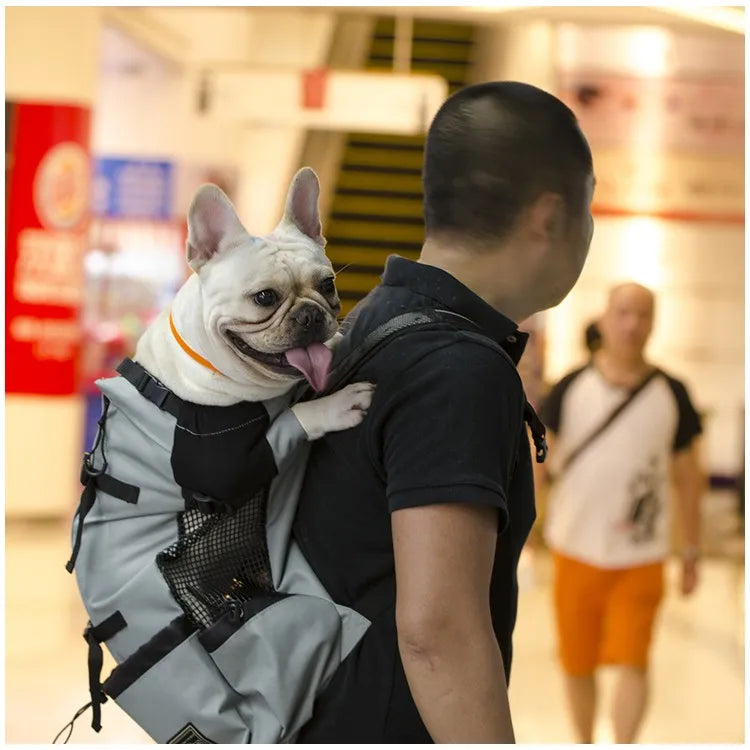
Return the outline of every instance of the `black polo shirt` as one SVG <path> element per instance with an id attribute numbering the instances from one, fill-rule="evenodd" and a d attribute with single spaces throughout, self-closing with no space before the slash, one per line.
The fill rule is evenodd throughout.
<path id="1" fill-rule="evenodd" d="M 364 365 L 352 380 L 368 380 L 378 385 L 368 415 L 360 427 L 328 435 L 313 444 L 300 500 L 295 535 L 310 564 L 335 601 L 351 607 L 371 588 L 395 579 L 390 514 L 402 508 L 446 502 L 485 504 L 499 509 L 499 534 L 490 593 L 494 627 L 508 677 L 512 654 L 511 638 L 517 611 L 516 565 L 535 516 L 530 450 L 524 425 L 522 384 L 513 363 L 492 347 L 469 339 L 459 331 L 412 331 L 391 340 Z M 431 742 L 409 691 L 398 651 L 394 601 L 376 619 L 317 700 L 312 719 L 302 732 L 299 742 L 345 742 L 358 743 Z M 471 320 L 483 334 L 500 344 L 517 364 L 528 336 L 517 331 L 518 327 L 441 269 L 392 256 L 387 263 L 382 283 L 351 312 L 344 340 L 336 355 L 338 359 L 382 323 L 401 313 L 427 309 L 449 310 Z"/>

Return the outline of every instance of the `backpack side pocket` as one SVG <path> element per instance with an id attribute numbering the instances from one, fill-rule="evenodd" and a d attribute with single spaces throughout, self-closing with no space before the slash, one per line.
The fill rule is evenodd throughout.
<path id="1" fill-rule="evenodd" d="M 158 743 L 221 743 L 242 744 L 251 742 L 251 731 L 236 709 L 238 699 L 199 642 L 197 628 L 184 616 L 179 616 L 113 670 L 102 686 L 103 690 Z"/>
<path id="2" fill-rule="evenodd" d="M 328 600 L 314 596 L 274 594 L 242 603 L 242 607 L 224 617 L 212 627 L 202 632 L 199 638 L 213 662 L 232 688 L 242 697 L 237 709 L 252 729 L 253 743 L 276 743 L 293 741 L 295 734 L 310 717 L 316 696 L 333 674 L 342 660 L 342 619 L 334 604 Z"/>

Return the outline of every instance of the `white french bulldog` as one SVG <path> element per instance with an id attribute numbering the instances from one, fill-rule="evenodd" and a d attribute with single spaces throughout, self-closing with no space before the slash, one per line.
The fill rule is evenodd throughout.
<path id="1" fill-rule="evenodd" d="M 188 212 L 187 260 L 194 273 L 179 290 L 170 309 L 163 311 L 139 339 L 134 359 L 180 398 L 197 404 L 225 406 L 242 401 L 265 401 L 287 392 L 305 377 L 317 392 L 325 386 L 338 327 L 335 318 L 340 309 L 332 265 L 325 254 L 318 207 L 319 181 L 313 169 L 301 168 L 290 185 L 282 220 L 270 235 L 255 238 L 245 230 L 227 196 L 215 185 L 204 185 L 197 191 Z M 353 383 L 331 395 L 290 407 L 311 441 L 328 432 L 351 428 L 363 420 L 375 387 L 368 383 Z"/>

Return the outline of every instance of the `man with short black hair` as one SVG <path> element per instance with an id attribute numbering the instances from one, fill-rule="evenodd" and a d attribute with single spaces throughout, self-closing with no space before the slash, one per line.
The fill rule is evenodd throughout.
<path id="1" fill-rule="evenodd" d="M 442 314 L 449 324 L 394 336 L 351 376 L 377 384 L 374 398 L 363 424 L 346 433 L 327 435 L 312 447 L 294 535 L 333 600 L 352 607 L 385 585 L 388 594 L 378 607 L 367 607 L 372 625 L 320 695 L 299 742 L 371 743 L 414 742 L 514 742 L 507 692 L 517 600 L 517 561 L 535 516 L 531 460 L 524 417 L 535 425 L 535 441 L 542 454 L 542 439 L 515 367 L 527 341 L 516 322 L 560 302 L 576 281 L 585 261 L 593 230 L 590 208 L 593 190 L 592 155 L 571 111 L 554 96 L 523 83 L 497 82 L 463 88 L 443 103 L 428 132 L 423 173 L 426 235 L 419 262 L 390 256 L 381 283 L 350 315 L 335 360 L 340 361 L 383 323 L 411 310 Z"/>

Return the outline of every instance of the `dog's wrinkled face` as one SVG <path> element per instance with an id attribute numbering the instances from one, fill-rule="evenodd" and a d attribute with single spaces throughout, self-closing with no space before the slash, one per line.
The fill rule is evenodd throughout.
<path id="1" fill-rule="evenodd" d="M 188 262 L 200 277 L 205 328 L 215 355 L 226 368 L 236 373 L 238 362 L 246 379 L 255 384 L 278 384 L 280 380 L 295 381 L 305 376 L 318 391 L 324 386 L 331 357 L 330 350 L 322 345 L 337 332 L 336 316 L 340 310 L 332 266 L 325 254 L 317 203 L 319 190 L 317 177 L 311 169 L 305 168 L 297 173 L 290 187 L 283 218 L 274 231 L 266 237 L 253 237 L 244 229 L 229 200 L 219 188 L 208 184 L 200 188 L 191 205 L 189 215 Z"/>

